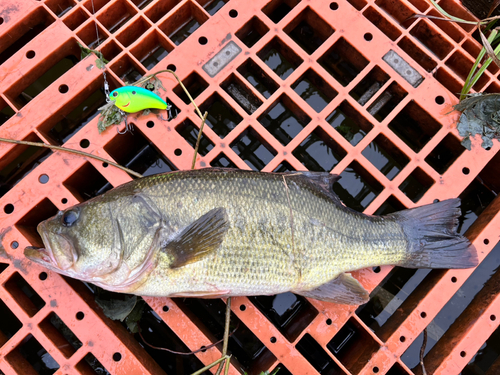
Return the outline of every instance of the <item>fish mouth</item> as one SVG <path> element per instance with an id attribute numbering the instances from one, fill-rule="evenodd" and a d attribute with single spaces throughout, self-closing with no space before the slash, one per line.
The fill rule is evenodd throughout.
<path id="1" fill-rule="evenodd" d="M 52 258 L 52 254 L 47 249 L 43 248 L 39 248 L 31 246 L 27 246 L 24 251 L 24 255 L 29 259 L 37 263 L 41 264 L 45 266 L 50 265 L 54 265 L 54 261 Z"/>
<path id="2" fill-rule="evenodd" d="M 121 106 L 124 108 L 129 106 L 131 102 L 126 103 L 128 104 Z"/>
<path id="3" fill-rule="evenodd" d="M 59 267 L 57 262 L 51 251 L 44 248 L 40 248 L 29 246 L 24 249 L 24 254 L 26 258 L 42 266 L 47 269 L 55 272 L 60 274 L 75 278 L 75 275 L 71 274 L 71 269 L 63 269 Z"/>
<path id="4" fill-rule="evenodd" d="M 71 267 L 75 261 L 73 252 L 69 241 L 61 235 L 57 235 L 58 240 L 56 241 L 58 245 L 52 241 L 45 222 L 41 222 L 38 227 L 38 231 L 46 248 L 40 248 L 32 246 L 25 247 L 24 255 L 29 259 L 46 267 L 60 272 Z M 54 248 L 59 255 L 57 258 L 54 252 Z"/>

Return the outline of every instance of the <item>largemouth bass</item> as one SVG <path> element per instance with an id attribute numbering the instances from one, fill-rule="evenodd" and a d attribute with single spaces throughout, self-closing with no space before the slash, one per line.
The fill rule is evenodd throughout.
<path id="1" fill-rule="evenodd" d="M 466 238 L 456 233 L 460 200 L 452 199 L 384 216 L 368 216 L 346 208 L 330 188 L 338 177 L 329 173 L 301 172 L 281 174 L 227 169 L 203 169 L 192 171 L 179 171 L 139 179 L 118 187 L 88 201 L 65 210 L 37 225 L 46 249 L 26 248 L 25 256 L 55 272 L 93 283 L 108 290 L 146 296 L 195 297 L 215 298 L 229 296 L 270 295 L 290 291 L 304 296 L 337 303 L 360 304 L 369 301 L 368 292 L 347 272 L 377 265 L 396 265 L 413 268 L 467 268 L 477 266 L 477 252 Z"/>

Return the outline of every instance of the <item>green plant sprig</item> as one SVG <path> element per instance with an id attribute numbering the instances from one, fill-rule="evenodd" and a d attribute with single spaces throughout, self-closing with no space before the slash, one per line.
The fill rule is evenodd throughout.
<path id="1" fill-rule="evenodd" d="M 469 24 L 474 25 L 482 25 L 489 24 L 490 22 L 495 20 L 500 19 L 500 16 L 489 17 L 479 21 L 471 21 L 462 19 L 454 16 L 445 11 L 435 0 L 430 0 L 430 1 L 433 5 L 443 16 L 447 18 L 448 19 L 443 19 L 438 17 L 425 15 L 418 15 L 421 17 L 431 18 L 435 19 L 439 19 L 453 22 Z"/>
<path id="2" fill-rule="evenodd" d="M 491 32 L 488 38 L 486 38 L 483 32 L 478 27 L 483 44 L 483 47 L 478 55 L 474 64 L 470 71 L 468 76 L 465 81 L 460 96 L 461 101 L 465 99 L 472 88 L 477 82 L 483 74 L 484 72 L 493 61 L 500 67 L 500 61 L 497 56 L 498 53 L 500 53 L 500 44 L 493 50 L 491 44 L 495 41 L 499 39 L 498 30 L 494 29 Z M 489 56 L 479 68 L 479 64 L 480 64 L 487 52 Z"/>
<path id="3" fill-rule="evenodd" d="M 491 44 L 494 44 L 500 40 L 500 36 L 498 30 L 493 28 L 497 20 L 500 19 L 500 16 L 490 17 L 491 13 L 498 5 L 499 1 L 496 1 L 491 8 L 487 18 L 479 21 L 469 21 L 452 15 L 447 12 L 434 0 L 430 0 L 431 4 L 446 18 L 437 17 L 429 15 L 417 15 L 420 17 L 435 19 L 446 21 L 476 25 L 482 41 L 483 47 L 477 57 L 465 81 L 460 94 L 460 101 L 464 100 L 473 87 L 478 81 L 492 62 L 495 62 L 500 68 L 500 59 L 497 57 L 500 52 L 500 43 L 494 50 Z M 491 31 L 487 39 L 484 33 L 490 31 Z M 481 62 L 485 57 L 486 53 L 488 57 L 481 65 Z M 484 32 L 481 28 L 482 26 L 486 26 Z"/>

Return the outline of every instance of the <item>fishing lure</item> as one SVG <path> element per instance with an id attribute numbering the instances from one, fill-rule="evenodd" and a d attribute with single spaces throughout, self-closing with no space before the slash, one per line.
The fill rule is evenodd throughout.
<path id="1" fill-rule="evenodd" d="M 123 111 L 129 113 L 133 113 L 148 109 L 168 109 L 168 104 L 160 97 L 154 93 L 144 88 L 133 86 L 125 86 L 114 90 L 110 94 L 110 100 L 115 102 L 116 106 Z"/>

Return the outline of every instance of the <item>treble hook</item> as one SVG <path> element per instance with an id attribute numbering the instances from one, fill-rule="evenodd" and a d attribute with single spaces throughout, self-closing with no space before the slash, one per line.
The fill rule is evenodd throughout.
<path id="1" fill-rule="evenodd" d="M 117 133 L 123 135 L 130 131 L 131 134 L 133 134 L 133 124 L 129 124 L 127 121 L 127 117 L 124 111 L 120 110 L 119 109 L 120 114 L 124 117 L 125 127 L 124 131 L 122 132 L 121 133 L 117 127 Z"/>

